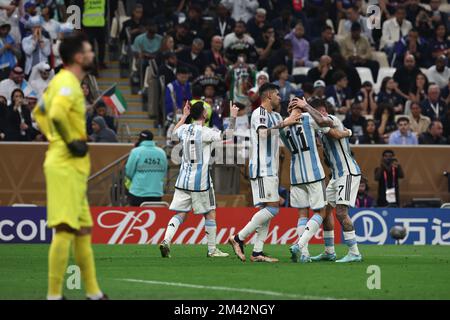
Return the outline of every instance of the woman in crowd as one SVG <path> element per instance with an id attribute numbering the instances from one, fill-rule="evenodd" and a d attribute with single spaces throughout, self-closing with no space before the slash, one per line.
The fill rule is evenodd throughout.
<path id="1" fill-rule="evenodd" d="M 380 136 L 377 129 L 376 125 L 375 120 L 371 119 L 367 120 L 366 126 L 363 129 L 363 134 L 358 140 L 358 144 L 384 144 L 384 141 Z"/>
<path id="2" fill-rule="evenodd" d="M 427 94 L 429 83 L 427 78 L 426 75 L 421 72 L 416 75 L 416 78 L 415 83 L 412 84 L 411 88 L 408 93 L 410 101 L 420 103 L 427 98 Z"/>
<path id="3" fill-rule="evenodd" d="M 397 114 L 402 114 L 404 106 L 404 98 L 400 95 L 398 85 L 396 81 L 391 77 L 385 77 L 382 81 L 381 87 L 377 99 L 378 104 L 382 103 L 386 103 L 391 104 L 394 108 L 394 112 Z"/>
<path id="4" fill-rule="evenodd" d="M 391 133 L 397 130 L 397 126 L 395 122 L 395 114 L 393 104 L 383 102 L 378 105 L 378 108 L 375 114 L 375 122 L 378 129 L 378 133 L 383 140 L 387 143 L 388 140 Z"/>
<path id="5" fill-rule="evenodd" d="M 15 89 L 12 93 L 11 98 L 11 104 L 8 108 L 7 112 L 6 141 L 32 141 L 34 137 L 33 136 L 33 132 L 31 116 L 30 110 L 26 104 L 23 91 L 19 89 Z"/>

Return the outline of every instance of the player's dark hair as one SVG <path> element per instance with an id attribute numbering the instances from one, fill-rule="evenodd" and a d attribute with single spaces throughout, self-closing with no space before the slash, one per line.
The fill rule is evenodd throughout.
<path id="1" fill-rule="evenodd" d="M 326 105 L 325 100 L 318 98 L 313 98 L 309 103 L 309 105 L 315 109 L 322 107 L 326 108 Z"/>
<path id="2" fill-rule="evenodd" d="M 76 54 L 83 52 L 83 46 L 85 42 L 88 42 L 88 39 L 85 34 L 81 33 L 74 33 L 64 37 L 60 45 L 59 52 L 64 65 L 70 65 L 74 63 L 74 58 Z"/>
<path id="3" fill-rule="evenodd" d="M 204 109 L 204 105 L 203 101 L 198 101 L 191 106 L 190 111 L 190 115 L 193 120 L 200 120 L 203 115 Z"/>
<path id="4" fill-rule="evenodd" d="M 259 89 L 258 94 L 262 99 L 266 93 L 271 91 L 278 90 L 279 90 L 279 86 L 276 85 L 271 83 L 264 83 Z"/>

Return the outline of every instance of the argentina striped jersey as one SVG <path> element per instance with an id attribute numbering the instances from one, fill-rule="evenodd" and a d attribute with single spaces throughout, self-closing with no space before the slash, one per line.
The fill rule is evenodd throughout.
<path id="1" fill-rule="evenodd" d="M 317 148 L 315 133 L 321 129 L 314 120 L 308 113 L 303 113 L 300 124 L 284 128 L 281 132 L 282 141 L 290 152 L 291 153 L 290 174 L 291 185 L 304 184 L 310 183 L 322 180 L 326 177 L 322 166 Z"/>
<path id="2" fill-rule="evenodd" d="M 209 173 L 209 163 L 211 155 L 211 146 L 212 142 L 222 140 L 221 133 L 210 128 L 194 123 L 181 125 L 174 134 L 179 138 L 182 145 L 182 156 L 179 174 L 175 186 L 178 189 L 189 191 L 207 191 L 210 187 L 211 181 Z"/>
<path id="3" fill-rule="evenodd" d="M 251 179 L 268 176 L 278 176 L 279 160 L 279 130 L 269 130 L 266 138 L 257 133 L 259 128 L 270 128 L 275 126 L 283 120 L 279 113 L 273 111 L 269 113 L 267 110 L 260 106 L 253 111 L 251 118 L 250 139 L 251 145 L 250 149 L 249 170 L 249 174 Z"/>
<path id="4" fill-rule="evenodd" d="M 324 145 L 325 153 L 327 159 L 331 166 L 332 175 L 334 179 L 336 179 L 345 175 L 361 175 L 361 171 L 360 168 L 355 160 L 352 155 L 348 138 L 343 138 L 338 140 L 328 136 L 326 134 L 331 128 L 322 128 L 323 135 L 322 136 L 322 141 Z M 332 115 L 328 115 L 329 118 L 333 120 L 333 127 L 340 130 L 344 130 L 344 125 L 339 119 Z"/>

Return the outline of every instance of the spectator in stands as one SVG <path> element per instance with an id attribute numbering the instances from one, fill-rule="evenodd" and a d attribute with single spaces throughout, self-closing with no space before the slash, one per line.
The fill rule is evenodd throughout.
<path id="1" fill-rule="evenodd" d="M 363 132 L 367 122 L 366 118 L 362 114 L 362 107 L 360 103 L 354 102 L 351 106 L 351 108 L 343 122 L 343 125 L 347 128 L 351 129 L 353 134 L 349 141 L 354 144 L 359 138 L 363 136 Z"/>
<path id="2" fill-rule="evenodd" d="M 174 47 L 174 41 L 173 37 L 169 35 L 165 35 L 162 39 L 160 48 L 157 53 L 156 56 L 156 62 L 158 66 L 164 63 L 164 58 L 167 52 L 175 52 Z"/>
<path id="3" fill-rule="evenodd" d="M 223 78 L 226 74 L 227 70 L 227 62 L 224 57 L 223 52 L 223 41 L 220 35 L 214 35 L 211 40 L 211 48 L 205 54 L 205 64 L 213 67 L 215 73 L 220 74 Z"/>
<path id="4" fill-rule="evenodd" d="M 360 103 L 362 108 L 362 115 L 366 116 L 367 115 L 371 115 L 373 116 L 377 108 L 376 97 L 376 95 L 373 89 L 373 86 L 371 82 L 367 81 L 365 81 L 362 85 L 361 90 L 357 93 L 355 97 L 355 101 Z"/>
<path id="5" fill-rule="evenodd" d="M 20 17 L 19 26 L 22 39 L 29 35 L 31 32 L 30 19 L 37 16 L 36 3 L 33 1 L 29 1 L 25 3 L 24 3 L 23 7 L 24 11 L 22 13 L 19 9 Z"/>
<path id="6" fill-rule="evenodd" d="M 401 116 L 396 120 L 398 130 L 392 132 L 389 138 L 389 145 L 414 145 L 418 144 L 417 136 L 411 131 L 409 118 L 406 116 Z"/>
<path id="7" fill-rule="evenodd" d="M 288 68 L 284 65 L 278 65 L 274 70 L 274 79 L 277 79 L 272 83 L 279 87 L 279 92 L 281 99 L 281 110 L 280 114 L 283 116 L 288 116 L 287 109 L 288 104 L 291 99 L 291 96 L 301 97 L 303 96 L 303 92 L 288 81 L 289 77 Z"/>
<path id="8" fill-rule="evenodd" d="M 192 3 L 191 4 L 188 9 L 186 22 L 194 36 L 198 38 L 202 38 L 203 34 L 204 34 L 203 29 L 202 9 L 198 4 Z"/>
<path id="9" fill-rule="evenodd" d="M 333 83 L 332 74 L 333 74 L 332 67 L 332 58 L 326 55 L 324 55 L 320 58 L 318 66 L 313 68 L 308 71 L 307 76 L 308 81 L 314 83 L 319 80 L 323 80 L 326 84 L 330 85 Z"/>
<path id="10" fill-rule="evenodd" d="M 105 103 L 101 100 L 94 105 L 94 109 L 91 115 L 88 115 L 87 120 L 87 127 L 88 125 L 87 131 L 90 136 L 93 133 L 92 124 L 94 118 L 99 117 L 103 118 L 104 121 L 107 127 L 116 133 L 117 132 L 117 128 L 115 124 L 115 120 L 113 116 L 108 115 L 108 109 Z"/>
<path id="11" fill-rule="evenodd" d="M 348 86 L 353 97 L 361 88 L 361 80 L 356 68 L 348 64 L 345 58 L 339 52 L 332 55 L 332 65 L 333 73 L 340 71 L 345 73 L 347 77 L 348 81 Z"/>
<path id="12" fill-rule="evenodd" d="M 430 6 L 430 11 L 427 12 L 430 18 L 433 25 L 433 28 L 436 29 L 439 24 L 449 24 L 448 15 L 448 14 L 444 12 L 439 10 L 439 8 L 442 2 L 441 0 L 430 0 L 429 4 Z"/>
<path id="13" fill-rule="evenodd" d="M 180 113 L 186 101 L 192 99 L 191 86 L 189 79 L 189 70 L 184 67 L 179 67 L 176 71 L 176 80 L 168 84 L 165 90 L 165 103 L 166 115 L 174 117 L 176 113 Z"/>
<path id="14" fill-rule="evenodd" d="M 376 125 L 375 120 L 371 119 L 368 119 L 366 123 L 363 134 L 358 140 L 358 144 L 385 144 L 384 139 L 381 138 L 378 132 Z"/>
<path id="15" fill-rule="evenodd" d="M 183 50 L 178 53 L 178 60 L 184 63 L 190 70 L 193 77 L 194 78 L 198 77 L 204 70 L 206 60 L 203 52 L 204 44 L 203 40 L 199 38 L 195 38 L 192 43 L 191 47 Z"/>
<path id="16" fill-rule="evenodd" d="M 213 23 L 214 25 L 214 30 L 215 34 L 219 35 L 222 39 L 228 34 L 234 31 L 235 21 L 234 19 L 230 17 L 230 13 L 226 6 L 222 3 L 217 4 L 216 12 L 216 16 Z"/>
<path id="17" fill-rule="evenodd" d="M 409 117 L 411 130 L 418 136 L 422 133 L 428 130 L 428 128 L 431 122 L 430 118 L 422 114 L 422 110 L 419 102 L 413 101 L 412 103 L 411 101 L 410 109 L 411 113 Z"/>
<path id="18" fill-rule="evenodd" d="M 8 98 L 8 99 L 12 96 L 12 92 L 16 89 L 20 89 L 24 92 L 25 96 L 36 96 L 31 87 L 25 79 L 25 77 L 22 67 L 16 66 L 11 72 L 9 78 L 5 79 L 0 82 L 0 95 Z M 12 101 L 7 101 L 9 105 Z"/>
<path id="19" fill-rule="evenodd" d="M 354 22 L 351 28 L 351 33 L 345 38 L 341 44 L 341 52 L 344 58 L 348 61 L 351 66 L 356 67 L 366 67 L 370 69 L 372 74 L 373 79 L 377 79 L 377 76 L 379 68 L 379 62 L 372 60 L 372 49 L 368 40 L 368 39 L 361 35 L 361 26 L 358 22 Z"/>
<path id="20" fill-rule="evenodd" d="M 315 81 L 312 87 L 313 88 L 312 97 L 324 100 L 326 99 L 325 91 L 326 89 L 326 85 L 324 81 L 322 80 L 319 80 Z M 305 84 L 302 85 L 302 86 L 304 93 L 304 95 L 306 92 L 305 88 L 304 90 Z M 306 98 L 306 94 L 305 96 L 305 100 Z"/>
<path id="21" fill-rule="evenodd" d="M 432 120 L 438 120 L 446 114 L 448 107 L 444 100 L 440 96 L 440 91 L 439 86 L 435 84 L 431 84 L 428 89 L 428 95 L 427 99 L 422 102 L 421 105 L 422 109 L 422 113 L 427 116 Z"/>
<path id="22" fill-rule="evenodd" d="M 262 8 L 258 8 L 255 15 L 247 22 L 247 30 L 250 35 L 253 39 L 255 39 L 259 38 L 261 34 L 265 31 L 265 27 L 267 26 L 266 17 L 266 10 Z"/>
<path id="23" fill-rule="evenodd" d="M 11 28 L 10 34 L 14 40 L 14 41 L 18 46 L 21 42 L 22 38 L 19 26 L 20 14 L 19 9 L 17 6 L 11 5 L 6 5 L 2 7 L 0 4 L 0 9 L 4 9 L 0 11 L 0 18 L 3 18 L 6 22 L 10 24 Z"/>
<path id="24" fill-rule="evenodd" d="M 419 103 L 427 98 L 427 93 L 429 85 L 429 83 L 427 77 L 421 72 L 417 74 L 415 82 L 413 84 L 410 89 L 408 96 L 409 96 L 409 100 L 415 102 Z"/>
<path id="25" fill-rule="evenodd" d="M 345 73 L 341 71 L 337 71 L 333 76 L 333 82 L 336 84 L 327 86 L 325 93 L 327 100 L 333 105 L 335 110 L 338 114 L 342 114 L 344 115 L 349 111 L 352 100 L 351 90 L 348 87 L 348 79 Z"/>
<path id="26" fill-rule="evenodd" d="M 156 53 L 160 48 L 162 39 L 161 35 L 157 34 L 157 27 L 155 23 L 148 20 L 145 25 L 146 29 L 146 32 L 136 37 L 132 47 L 133 52 L 137 55 L 139 59 L 152 59 L 156 57 Z"/>
<path id="27" fill-rule="evenodd" d="M 89 136 L 89 140 L 92 142 L 97 143 L 114 143 L 118 142 L 116 135 L 114 131 L 107 127 L 106 123 L 103 117 L 99 116 L 97 116 L 92 119 L 92 128 L 93 134 Z"/>
<path id="28" fill-rule="evenodd" d="M 223 43 L 224 48 L 227 59 L 234 63 L 237 59 L 238 55 L 245 54 L 249 63 L 256 62 L 257 58 L 257 54 L 254 47 L 255 41 L 250 35 L 246 34 L 246 24 L 242 21 L 237 21 L 235 25 L 234 32 L 229 34 L 225 36 Z"/>
<path id="29" fill-rule="evenodd" d="M 97 47 L 96 55 L 97 69 L 106 69 L 107 67 L 105 63 L 106 41 L 106 36 L 107 32 L 106 28 L 107 24 L 107 6 L 106 1 L 103 7 L 100 3 L 100 5 L 94 1 L 90 1 L 92 5 L 91 6 L 90 10 L 95 10 L 95 13 L 87 13 L 85 9 L 89 8 L 85 5 L 89 2 L 84 0 L 83 5 L 79 6 L 83 8 L 82 29 L 86 34 L 93 48 Z M 111 0 L 107 2 L 111 4 Z"/>
<path id="30" fill-rule="evenodd" d="M 176 80 L 176 72 L 178 64 L 178 59 L 175 53 L 176 52 L 171 52 L 169 51 L 164 53 L 164 62 L 163 64 L 159 66 L 158 70 L 159 72 L 159 76 L 163 76 L 164 78 L 164 84 L 166 85 Z"/>
<path id="31" fill-rule="evenodd" d="M 144 12 L 142 4 L 137 3 L 132 12 L 131 19 L 124 22 L 121 30 L 120 39 L 122 41 L 126 41 L 128 44 L 128 39 L 127 32 L 129 32 L 131 44 L 129 42 L 130 46 L 135 41 L 136 37 L 145 32 L 145 27 L 143 21 L 143 14 Z"/>
<path id="32" fill-rule="evenodd" d="M 189 28 L 189 27 L 186 23 L 176 24 L 174 33 L 171 34 L 174 40 L 175 44 L 175 51 L 178 52 L 182 50 L 191 46 L 192 44 L 193 38 L 194 38 L 192 33 Z"/>
<path id="33" fill-rule="evenodd" d="M 346 11 L 347 18 L 344 23 L 344 30 L 345 34 L 350 34 L 353 23 L 358 22 L 360 25 L 362 29 L 362 34 L 372 45 L 374 42 L 372 35 L 372 31 L 368 26 L 368 21 L 366 17 L 360 15 L 359 8 L 355 5 L 351 5 Z"/>
<path id="34" fill-rule="evenodd" d="M 292 74 L 294 66 L 292 44 L 290 40 L 282 40 L 282 47 L 279 49 L 274 51 L 268 60 L 267 70 L 270 75 L 272 75 L 274 70 L 277 66 L 282 64 L 287 66 L 289 75 L 293 75 Z"/>
<path id="35" fill-rule="evenodd" d="M 303 24 L 300 22 L 298 22 L 293 30 L 289 33 L 283 38 L 291 41 L 293 50 L 293 55 L 294 63 L 295 67 L 309 67 L 309 68 L 313 67 L 313 63 L 309 59 L 310 48 L 309 43 L 304 37 L 305 32 Z"/>
<path id="36" fill-rule="evenodd" d="M 50 82 L 54 75 L 54 71 L 51 68 L 49 64 L 45 62 L 41 62 L 33 67 L 29 80 L 29 83 L 32 89 L 37 95 L 38 97 L 42 97 L 43 93 L 47 88 Z"/>
<path id="37" fill-rule="evenodd" d="M 375 122 L 377 126 L 378 134 L 383 138 L 385 142 L 387 142 L 390 134 L 397 129 L 395 121 L 395 114 L 393 105 L 389 103 L 384 102 L 379 104 L 374 116 Z"/>
<path id="38" fill-rule="evenodd" d="M 246 23 L 255 15 L 256 10 L 259 6 L 258 0 L 242 0 L 238 1 L 230 0 L 222 0 L 221 3 L 231 11 L 232 18 L 236 21 L 242 21 Z"/>
<path id="39" fill-rule="evenodd" d="M 434 66 L 432 66 L 427 70 L 428 80 L 431 82 L 433 82 L 438 85 L 441 90 L 448 86 L 448 80 L 450 77 L 450 68 L 447 67 L 447 58 L 445 55 L 441 55 L 437 57 L 437 58 Z"/>
<path id="40" fill-rule="evenodd" d="M 380 49 L 384 50 L 388 56 L 388 60 L 391 61 L 392 60 L 395 48 L 395 43 L 397 42 L 411 30 L 413 26 L 412 26 L 411 22 L 405 19 L 406 15 L 405 8 L 399 5 L 395 11 L 395 16 L 387 20 L 383 23 L 382 30 L 382 36 L 380 42 Z"/>
<path id="41" fill-rule="evenodd" d="M 61 42 L 67 34 L 71 34 L 74 30 L 74 25 L 70 22 L 66 22 L 59 25 L 58 39 L 53 43 L 52 47 L 53 61 L 53 65 L 56 73 L 62 68 L 63 64 L 62 60 L 60 56 L 59 49 Z"/>
<path id="42" fill-rule="evenodd" d="M 256 74 L 256 83 L 254 87 L 249 90 L 248 96 L 250 100 L 251 104 L 253 110 L 257 108 L 261 105 L 261 100 L 259 96 L 259 88 L 265 83 L 269 82 L 269 77 L 268 73 L 264 71 L 261 71 Z"/>
<path id="43" fill-rule="evenodd" d="M 26 104 L 24 93 L 19 89 L 14 89 L 11 95 L 11 103 L 9 107 L 7 112 L 6 141 L 31 141 L 34 139 L 31 116 L 30 110 Z"/>
<path id="44" fill-rule="evenodd" d="M 275 35 L 275 29 L 270 25 L 265 25 L 263 29 L 262 36 L 258 37 L 255 43 L 255 49 L 259 56 L 258 63 L 258 69 L 261 69 L 267 66 L 268 61 L 269 57 L 273 55 L 276 50 L 280 49 L 280 44 Z"/>
<path id="45" fill-rule="evenodd" d="M 396 43 L 395 48 L 395 56 L 394 67 L 401 67 L 404 58 L 407 53 L 413 55 L 416 61 L 418 66 L 422 67 L 426 67 L 429 65 L 429 61 L 428 46 L 426 40 L 420 36 L 417 29 L 411 29 L 408 34 L 403 37 Z"/>
<path id="46" fill-rule="evenodd" d="M 412 23 L 414 27 L 418 29 L 420 34 L 425 37 L 429 37 L 430 35 L 429 30 L 430 32 L 433 26 L 425 8 L 419 5 L 419 0 L 409 0 L 406 9 L 406 19 Z"/>
<path id="47" fill-rule="evenodd" d="M 6 139 L 6 133 L 8 122 L 8 108 L 7 101 L 6 97 L 0 96 L 0 142 Z"/>
<path id="48" fill-rule="evenodd" d="M 42 28 L 49 34 L 51 42 L 55 41 L 58 37 L 59 27 L 59 22 L 52 18 L 55 16 L 54 11 L 51 6 L 46 6 L 41 10 L 41 14 L 43 21 Z"/>
<path id="49" fill-rule="evenodd" d="M 85 98 L 86 106 L 86 110 L 87 114 L 91 114 L 93 111 L 93 104 L 95 100 L 94 96 L 92 93 L 88 83 L 86 82 L 82 82 L 81 86 L 82 88 L 83 94 Z"/>
<path id="50" fill-rule="evenodd" d="M 51 52 L 51 43 L 49 39 L 45 37 L 42 33 L 42 23 L 39 16 L 31 17 L 29 25 L 30 25 L 32 29 L 32 34 L 24 38 L 22 42 L 22 48 L 26 55 L 25 74 L 28 75 L 31 73 L 32 67 L 39 63 L 44 62 L 48 62 Z"/>
<path id="51" fill-rule="evenodd" d="M 297 23 L 298 23 L 294 17 L 293 16 L 291 9 L 289 7 L 285 7 L 285 8 L 281 10 L 281 12 L 280 16 L 275 18 L 271 23 L 275 30 L 277 38 L 281 39 L 286 35 L 290 33 L 292 29 L 294 29 Z M 305 33 L 304 30 L 303 33 Z"/>
<path id="52" fill-rule="evenodd" d="M 444 145 L 448 143 L 447 139 L 443 136 L 443 126 L 440 120 L 433 120 L 430 124 L 428 130 L 420 135 L 419 138 L 419 144 L 438 145 Z"/>
<path id="53" fill-rule="evenodd" d="M 321 38 L 316 40 L 311 43 L 310 50 L 310 61 L 317 61 L 324 55 L 332 56 L 335 53 L 339 53 L 340 49 L 338 43 L 334 39 L 333 29 L 329 26 L 325 26 L 322 31 Z"/>
<path id="54" fill-rule="evenodd" d="M 404 107 L 404 97 L 400 94 L 400 90 L 396 81 L 391 77 L 385 77 L 382 81 L 379 93 L 377 97 L 377 104 L 384 103 L 388 103 L 394 107 L 394 112 L 397 114 L 402 114 Z"/>
<path id="55" fill-rule="evenodd" d="M 355 205 L 356 208 L 370 208 L 374 206 L 374 200 L 369 194 L 368 180 L 363 175 L 361 178 Z"/>
<path id="56" fill-rule="evenodd" d="M 442 23 L 437 25 L 434 31 L 434 38 L 432 38 L 429 45 L 429 49 L 431 52 L 431 57 L 435 62 L 435 59 L 441 55 L 444 55 L 448 57 L 450 54 L 450 42 L 447 38 L 447 28 L 445 24 Z"/>
<path id="57" fill-rule="evenodd" d="M 20 49 L 18 44 L 16 44 L 13 38 L 10 34 L 11 29 L 11 25 L 4 19 L 0 17 L 0 80 L 7 78 L 11 70 L 16 66 L 18 58 L 20 58 Z"/>
<path id="58" fill-rule="evenodd" d="M 167 157 L 164 151 L 155 144 L 152 132 L 148 130 L 144 130 L 139 135 L 139 139 L 134 149 L 131 151 L 125 167 L 125 174 L 128 181 L 128 195 L 129 205 L 138 207 L 144 202 L 161 201 L 164 191 L 165 180 L 168 168 L 168 164 Z"/>
<path id="59" fill-rule="evenodd" d="M 247 64 L 245 59 L 245 55 L 240 55 L 237 60 L 237 62 L 230 67 L 226 77 L 226 82 L 229 89 L 229 99 L 234 102 L 238 102 L 248 106 L 250 102 L 248 95 L 249 89 L 253 87 L 252 79 L 253 81 L 254 70 Z"/>
<path id="60" fill-rule="evenodd" d="M 404 63 L 402 67 L 398 68 L 395 72 L 393 78 L 398 84 L 398 88 L 397 92 L 405 99 L 409 98 L 408 97 L 408 93 L 412 84 L 414 83 L 417 75 L 421 70 L 416 66 L 416 62 L 414 56 L 410 54 L 406 54 L 404 59 Z"/>
<path id="61" fill-rule="evenodd" d="M 399 179 L 403 179 L 404 175 L 403 170 L 397 159 L 395 158 L 395 154 L 393 150 L 383 150 L 381 165 L 375 169 L 375 180 L 378 181 L 378 195 L 377 206 L 382 207 L 398 207 L 400 204 L 399 183 Z"/>

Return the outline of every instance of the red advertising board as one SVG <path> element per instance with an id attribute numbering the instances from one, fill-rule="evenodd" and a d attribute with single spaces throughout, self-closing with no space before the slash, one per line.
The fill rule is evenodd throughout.
<path id="1" fill-rule="evenodd" d="M 93 242 L 100 244 L 157 244 L 162 241 L 168 222 L 174 213 L 166 208 L 109 207 L 92 207 L 91 210 L 94 221 Z M 251 218 L 258 208 L 217 208 L 217 242 L 222 244 L 226 243 L 228 237 L 241 229 Z M 296 230 L 298 217 L 297 209 L 287 208 L 282 208 L 277 216 L 271 221 L 270 228 L 266 243 L 275 244 L 289 244 L 297 240 Z M 206 239 L 204 231 L 204 220 L 202 215 L 189 214 L 187 219 L 180 227 L 172 242 L 176 244 L 206 244 Z M 335 219 L 335 243 L 341 243 L 341 229 L 339 223 Z M 323 243 L 322 236 L 322 228 L 316 235 L 310 243 Z M 247 242 L 254 243 L 254 235 Z"/>

